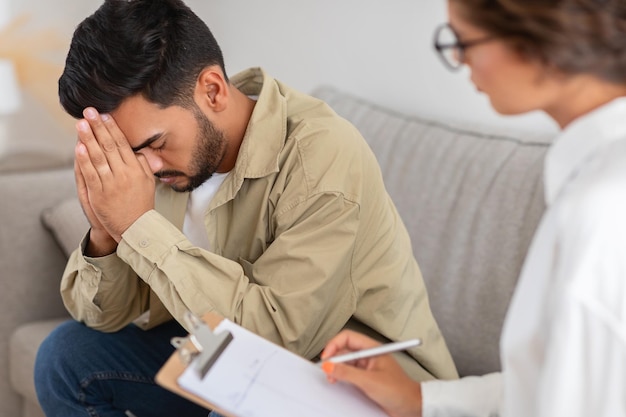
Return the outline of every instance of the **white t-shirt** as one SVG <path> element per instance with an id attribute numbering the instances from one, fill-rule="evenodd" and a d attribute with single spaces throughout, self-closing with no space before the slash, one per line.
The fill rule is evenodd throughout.
<path id="1" fill-rule="evenodd" d="M 461 416 L 548 417 L 626 417 L 626 98 L 620 98 L 571 123 L 556 140 L 546 156 L 544 178 L 547 208 L 530 248 L 505 321 L 501 342 L 502 373 L 450 382 L 430 381 L 423 384 L 424 417 Z"/>
<path id="2" fill-rule="evenodd" d="M 209 179 L 190 193 L 187 206 L 183 227 L 183 232 L 188 239 L 196 246 L 206 250 L 211 250 L 206 227 L 204 222 L 205 214 L 210 202 L 228 174 L 229 173 L 214 173 Z"/>

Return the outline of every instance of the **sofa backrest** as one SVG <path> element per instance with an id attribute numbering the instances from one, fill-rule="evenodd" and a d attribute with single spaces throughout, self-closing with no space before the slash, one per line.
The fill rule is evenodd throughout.
<path id="1" fill-rule="evenodd" d="M 0 278 L 3 286 L 0 292 L 0 302 L 4 307 L 5 312 L 0 319 L 0 326 L 8 322 L 13 326 L 34 320 L 66 316 L 59 292 L 60 279 L 67 259 L 52 235 L 42 226 L 42 212 L 64 200 L 76 195 L 73 169 L 69 167 L 49 170 L 4 173 L 0 175 L 0 189 L 2 193 L 2 203 L 0 207 L 0 218 L 2 222 L 0 241 Z M 7 306 L 17 302 L 24 308 L 8 310 Z M 19 318 L 12 315 L 19 314 Z"/>
<path id="2" fill-rule="evenodd" d="M 500 369 L 499 352 L 499 338 L 504 317 L 532 236 L 544 210 L 542 176 L 544 155 L 549 143 L 546 139 L 528 139 L 467 130 L 392 112 L 329 87 L 319 87 L 312 94 L 325 101 L 339 114 L 353 123 L 361 132 L 378 158 L 386 186 L 411 236 L 414 254 L 419 264 L 427 286 L 431 307 L 449 347 L 461 375 L 480 375 Z"/>

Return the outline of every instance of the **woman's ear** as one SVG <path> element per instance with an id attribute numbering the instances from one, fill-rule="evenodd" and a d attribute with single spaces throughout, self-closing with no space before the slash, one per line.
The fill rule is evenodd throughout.
<path id="1" fill-rule="evenodd" d="M 195 99 L 199 106 L 203 107 L 205 106 L 213 112 L 220 112 L 225 109 L 230 95 L 228 82 L 225 78 L 219 66 L 214 65 L 207 67 L 201 71 L 197 80 L 195 92 Z"/>

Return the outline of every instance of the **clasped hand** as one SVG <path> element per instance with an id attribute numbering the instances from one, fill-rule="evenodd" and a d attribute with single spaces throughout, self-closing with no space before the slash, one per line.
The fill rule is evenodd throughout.
<path id="1" fill-rule="evenodd" d="M 127 139 L 111 116 L 105 114 L 101 115 L 93 108 L 86 108 L 83 114 L 85 118 L 77 122 L 78 141 L 75 150 L 75 163 L 74 167 L 79 201 L 91 225 L 90 243 L 99 248 L 96 252 L 113 252 L 122 235 L 141 215 L 154 208 L 155 178 L 144 155 L 134 153 Z"/>

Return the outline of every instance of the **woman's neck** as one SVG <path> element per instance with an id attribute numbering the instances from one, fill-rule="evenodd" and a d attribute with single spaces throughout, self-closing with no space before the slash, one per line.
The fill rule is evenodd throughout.
<path id="1" fill-rule="evenodd" d="M 626 84 L 620 84 L 610 83 L 593 76 L 585 74 L 567 77 L 563 85 L 563 93 L 552 103 L 554 104 L 543 110 L 557 122 L 562 129 L 578 118 L 617 98 L 626 96 Z"/>

